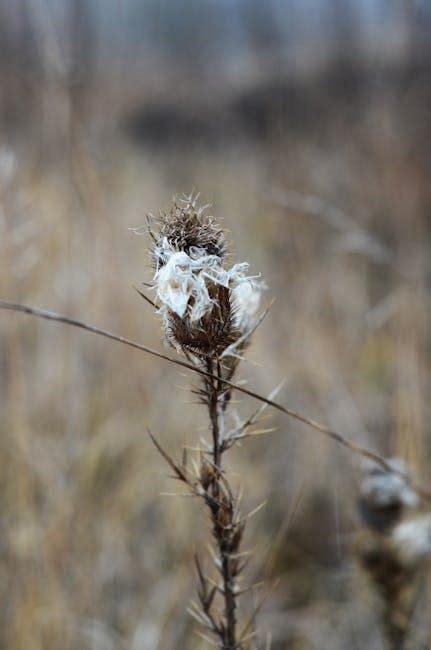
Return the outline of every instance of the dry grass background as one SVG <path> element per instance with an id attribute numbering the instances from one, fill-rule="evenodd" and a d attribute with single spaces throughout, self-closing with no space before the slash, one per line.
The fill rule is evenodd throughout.
<path id="1" fill-rule="evenodd" d="M 150 277 L 146 237 L 135 237 L 127 228 L 143 225 L 146 212 L 169 206 L 173 193 L 198 189 L 231 232 L 237 260 L 249 259 L 252 271 L 261 272 L 276 303 L 258 333 L 242 375 L 264 395 L 286 378 L 279 401 L 329 424 L 363 445 L 406 458 L 425 483 L 429 472 L 430 305 L 429 264 L 431 194 L 423 115 L 411 118 L 401 97 L 382 93 L 354 117 L 339 110 L 317 130 L 295 132 L 288 128 L 267 139 L 230 139 L 218 146 L 136 147 L 118 132 L 60 122 L 61 143 L 54 154 L 40 143 L 38 121 L 29 136 L 2 139 L 13 147 L 17 168 L 10 182 L 0 181 L 0 296 L 66 313 L 156 347 L 161 344 L 160 324 L 131 286 Z M 204 649 L 185 610 L 194 591 L 192 553 L 208 538 L 205 520 L 189 500 L 160 496 L 175 489 L 145 432 L 148 425 L 172 452 L 198 439 L 206 425 L 205 414 L 189 393 L 190 379 L 173 367 L 116 344 L 61 326 L 6 313 L 0 316 L 0 486 L 0 647 L 10 650 Z M 235 450 L 229 459 L 233 477 L 243 486 L 246 509 L 267 498 L 267 505 L 250 523 L 246 540 L 255 551 L 251 574 L 269 585 L 280 579 L 258 618 L 262 633 L 271 632 L 274 649 L 383 648 L 376 599 L 356 565 L 351 546 L 359 527 L 356 510 L 359 460 L 301 425 L 267 410 L 268 423 L 278 429 Z M 429 620 L 422 600 L 415 621 L 415 648 L 430 648 Z M 300 208 L 300 193 L 344 210 L 337 218 L 319 203 L 314 215 Z M 253 404 L 240 397 L 237 409 L 246 414 Z"/>

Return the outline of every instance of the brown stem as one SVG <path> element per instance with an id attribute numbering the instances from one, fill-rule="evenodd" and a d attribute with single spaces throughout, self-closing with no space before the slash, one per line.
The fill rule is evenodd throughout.
<path id="1" fill-rule="evenodd" d="M 221 448 L 220 441 L 219 418 L 219 382 L 215 380 L 211 377 L 207 383 L 209 395 L 208 406 L 212 432 L 213 444 L 213 460 L 215 468 L 221 473 Z M 214 363 L 212 359 L 207 360 L 207 370 L 209 375 L 214 375 Z"/>
<path id="2" fill-rule="evenodd" d="M 239 647 L 236 641 L 236 599 L 234 587 L 234 581 L 230 571 L 230 561 L 229 554 L 225 552 L 222 559 L 222 570 L 224 587 L 225 609 L 225 614 L 227 625 L 226 634 L 226 638 L 224 646 L 225 650 L 233 650 Z"/>
<path id="3" fill-rule="evenodd" d="M 220 504 L 221 495 L 220 482 L 222 471 L 222 460 L 223 446 L 220 439 L 220 422 L 224 415 L 221 402 L 223 390 L 223 384 L 220 380 L 221 368 L 219 363 L 210 359 L 207 363 L 207 370 L 210 375 L 214 374 L 216 364 L 217 380 L 212 378 L 207 382 L 209 415 L 211 423 L 213 443 L 213 459 L 216 475 L 212 485 L 212 495 L 214 499 L 211 509 L 214 537 L 216 541 L 220 558 L 223 587 L 225 626 L 222 641 L 224 650 L 232 650 L 239 648 L 236 635 L 236 610 L 235 575 L 232 569 L 231 554 L 232 539 L 235 528 L 232 524 L 231 518 L 233 511 L 233 505 L 229 489 L 228 499 L 227 503 Z M 225 509 L 228 513 L 228 522 L 224 521 L 224 514 L 221 509 Z"/>
<path id="4" fill-rule="evenodd" d="M 383 625 L 390 650 L 402 650 L 409 646 L 409 635 L 416 606 L 421 594 L 421 574 L 414 576 L 407 573 L 403 581 L 395 590 L 387 588 L 384 593 L 385 595 L 385 603 L 383 617 Z"/>

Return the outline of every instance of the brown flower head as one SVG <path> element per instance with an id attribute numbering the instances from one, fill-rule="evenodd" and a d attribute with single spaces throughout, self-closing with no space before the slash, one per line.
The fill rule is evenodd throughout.
<path id="1" fill-rule="evenodd" d="M 196 249 L 202 250 L 208 255 L 214 255 L 223 260 L 226 253 L 226 241 L 224 231 L 212 216 L 205 214 L 210 205 L 197 206 L 198 196 L 189 195 L 182 198 L 175 198 L 170 210 L 159 215 L 158 223 L 158 230 L 157 234 L 150 230 L 154 243 L 152 252 L 154 265 L 156 269 L 167 262 L 164 242 L 168 242 L 171 249 L 177 252 L 182 251 L 189 255 Z"/>
<path id="2" fill-rule="evenodd" d="M 190 196 L 175 201 L 171 210 L 161 216 L 157 232 L 151 231 L 153 244 L 151 252 L 155 270 L 154 285 L 164 323 L 166 338 L 175 348 L 203 358 L 216 357 L 239 339 L 249 325 L 258 305 L 259 287 L 253 278 L 247 277 L 248 264 L 244 263 L 226 267 L 226 242 L 224 232 L 214 218 L 205 214 L 206 206 L 198 207 L 195 198 Z"/>

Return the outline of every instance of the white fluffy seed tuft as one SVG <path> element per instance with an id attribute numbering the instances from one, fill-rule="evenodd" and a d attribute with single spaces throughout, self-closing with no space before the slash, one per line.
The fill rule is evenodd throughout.
<path id="1" fill-rule="evenodd" d="M 252 278 L 240 283 L 233 289 L 232 294 L 235 316 L 235 324 L 240 330 L 245 332 L 250 329 L 256 317 L 260 305 L 261 297 L 262 285 L 257 283 Z"/>
<path id="2" fill-rule="evenodd" d="M 230 289 L 237 316 L 238 325 L 248 325 L 259 306 L 259 293 L 253 280 L 245 274 L 249 265 L 245 263 L 236 264 L 229 269 L 223 268 L 220 257 L 213 255 L 209 255 L 203 250 L 199 248 L 191 248 L 190 255 L 183 251 L 174 251 L 165 239 L 160 247 L 155 252 L 160 263 L 154 276 L 157 297 L 162 305 L 161 311 L 168 309 L 176 314 L 181 318 L 187 316 L 191 323 L 196 323 L 212 310 L 215 301 L 210 296 L 209 289 L 210 285 L 219 285 Z"/>
<path id="3" fill-rule="evenodd" d="M 425 515 L 415 519 L 401 523 L 394 530 L 392 536 L 392 541 L 401 560 L 406 566 L 412 566 L 423 560 L 431 555 L 431 515 Z"/>
<path id="4" fill-rule="evenodd" d="M 408 482 L 409 473 L 405 464 L 400 458 L 392 458 L 387 461 L 390 466 L 395 470 L 394 473 L 386 471 L 379 467 L 374 463 L 366 463 L 363 468 L 364 476 L 361 486 L 361 495 L 370 506 L 378 508 L 382 508 L 396 504 L 398 504 L 408 507 L 416 507 L 420 501 L 417 494 L 410 486 Z M 396 472 L 400 472 L 406 475 L 405 478 Z"/>

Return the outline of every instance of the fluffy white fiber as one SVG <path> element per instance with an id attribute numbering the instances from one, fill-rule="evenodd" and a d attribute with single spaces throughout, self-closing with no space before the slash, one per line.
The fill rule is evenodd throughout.
<path id="1" fill-rule="evenodd" d="M 394 529 L 392 537 L 395 547 L 404 564 L 409 565 L 413 565 L 431 555 L 431 515 L 425 515 L 415 519 L 401 523 Z"/>
<path id="2" fill-rule="evenodd" d="M 209 255 L 203 250 L 199 248 L 190 248 L 190 255 L 183 251 L 174 251 L 165 238 L 162 245 L 157 251 L 157 256 L 163 264 L 159 266 L 154 277 L 157 297 L 163 308 L 167 308 L 182 318 L 187 316 L 191 323 L 196 323 L 213 309 L 214 301 L 210 296 L 209 289 L 210 285 L 220 285 L 230 289 L 232 293 L 232 301 L 238 326 L 246 328 L 251 322 L 259 306 L 260 289 L 253 279 L 245 274 L 249 265 L 245 263 L 236 264 L 229 269 L 224 268 L 219 257 L 215 255 Z"/>
<path id="3" fill-rule="evenodd" d="M 408 507 L 414 507 L 418 505 L 419 499 L 417 493 L 408 485 L 408 471 L 404 462 L 398 458 L 392 458 L 387 461 L 390 466 L 394 469 L 394 473 L 388 472 L 377 466 L 373 463 L 368 463 L 364 464 L 363 471 L 365 475 L 361 485 L 361 494 L 368 504 L 375 507 L 380 508 L 392 505 L 398 503 Z M 398 472 L 405 474 L 406 478 L 402 477 Z"/>

